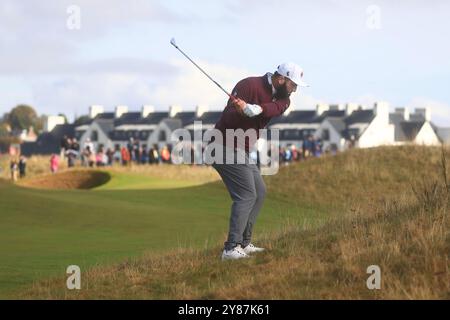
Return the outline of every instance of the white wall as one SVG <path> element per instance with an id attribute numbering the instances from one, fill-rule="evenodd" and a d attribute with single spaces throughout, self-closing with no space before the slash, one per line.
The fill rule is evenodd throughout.
<path id="1" fill-rule="evenodd" d="M 314 135 L 315 139 L 321 139 L 322 136 L 322 132 L 327 129 L 329 130 L 329 140 L 327 141 L 323 140 L 323 150 L 327 149 L 331 144 L 335 144 L 337 147 L 339 151 L 343 151 L 344 146 L 341 142 L 341 140 L 342 136 L 335 129 L 327 119 L 323 121 L 318 129 L 315 133 Z"/>
<path id="2" fill-rule="evenodd" d="M 375 107 L 376 116 L 369 125 L 362 133 L 358 142 L 358 147 L 363 148 L 367 148 L 374 147 L 382 145 L 393 145 L 395 137 L 395 128 L 393 124 L 389 124 L 389 111 L 387 103 L 378 103 Z"/>
<path id="3" fill-rule="evenodd" d="M 417 135 L 414 141 L 414 143 L 425 145 L 440 145 L 440 142 L 438 137 L 429 122 L 425 122 L 424 124 Z"/>
<path id="4" fill-rule="evenodd" d="M 98 137 L 97 141 L 90 141 L 93 143 L 94 147 L 94 151 L 97 152 L 97 149 L 100 144 L 103 144 L 105 149 L 114 147 L 114 143 L 106 136 L 96 122 L 94 121 L 85 132 L 80 139 L 80 147 L 83 148 L 86 141 L 86 139 L 91 137 L 92 131 L 96 130 L 98 133 Z"/>

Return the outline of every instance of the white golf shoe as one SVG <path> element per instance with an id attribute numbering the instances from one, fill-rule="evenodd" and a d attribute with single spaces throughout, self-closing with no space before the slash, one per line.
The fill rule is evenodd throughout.
<path id="1" fill-rule="evenodd" d="M 250 256 L 244 252 L 244 251 L 239 244 L 238 246 L 237 246 L 231 250 L 223 250 L 222 256 L 222 260 L 235 260 L 245 258 L 250 258 Z"/>
<path id="2" fill-rule="evenodd" d="M 246 247 L 242 249 L 244 253 L 246 253 L 248 255 L 252 253 L 254 253 L 261 252 L 265 250 L 264 248 L 257 247 L 250 243 L 250 244 L 246 246 Z"/>

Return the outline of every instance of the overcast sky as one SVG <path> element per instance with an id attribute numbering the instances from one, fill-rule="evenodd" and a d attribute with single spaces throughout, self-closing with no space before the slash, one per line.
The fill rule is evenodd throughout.
<path id="1" fill-rule="evenodd" d="M 65 113 L 71 120 L 76 115 L 86 114 L 90 104 L 99 104 L 112 111 L 115 105 L 128 105 L 130 110 L 139 110 L 142 105 L 154 105 L 157 110 L 165 110 L 174 103 L 192 111 L 199 103 L 217 111 L 223 109 L 227 98 L 168 43 L 174 36 L 180 47 L 202 66 L 229 91 L 242 78 L 272 72 L 280 62 L 293 61 L 305 68 L 304 78 L 312 86 L 294 94 L 293 105 L 300 109 L 312 109 L 317 102 L 337 103 L 356 102 L 370 106 L 376 100 L 388 101 L 392 107 L 432 107 L 432 122 L 442 126 L 450 126 L 450 1 L 441 0 L 353 1 L 324 0 L 308 1 L 228 0 L 216 1 L 82 0 L 0 0 L 0 115 L 20 103 L 30 104 L 41 113 L 50 114 Z"/>

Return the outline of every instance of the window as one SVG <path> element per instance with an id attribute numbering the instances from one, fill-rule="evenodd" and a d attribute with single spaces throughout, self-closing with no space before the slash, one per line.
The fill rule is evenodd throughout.
<path id="1" fill-rule="evenodd" d="M 285 129 L 280 131 L 280 136 L 281 140 L 298 140 L 301 138 L 301 134 L 300 130 L 296 129 Z"/>
<path id="2" fill-rule="evenodd" d="M 330 134 L 329 129 L 323 129 L 321 136 L 321 139 L 324 141 L 329 141 L 330 137 Z"/>
<path id="3" fill-rule="evenodd" d="M 98 141 L 98 134 L 97 130 L 92 130 L 91 135 L 91 141 L 95 142 Z"/>

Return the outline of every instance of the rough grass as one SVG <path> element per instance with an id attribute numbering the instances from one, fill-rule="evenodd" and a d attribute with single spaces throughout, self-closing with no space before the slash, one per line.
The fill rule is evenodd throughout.
<path id="1" fill-rule="evenodd" d="M 39 156 L 33 156 L 27 159 L 27 167 L 26 174 L 27 178 L 30 178 L 50 173 L 50 156 L 43 156 L 37 155 Z M 0 177 L 7 180 L 11 180 L 10 167 L 10 160 L 14 159 L 18 161 L 18 157 L 13 158 L 7 155 L 0 155 Z M 64 171 L 67 167 L 67 163 L 64 161 L 60 161 L 59 171 Z"/>
<path id="2" fill-rule="evenodd" d="M 164 253 L 149 253 L 139 258 L 125 260 L 121 263 L 82 271 L 82 289 L 74 291 L 65 290 L 65 277 L 60 277 L 39 281 L 19 295 L 20 298 L 65 299 L 335 299 L 450 299 L 450 275 L 449 271 L 450 231 L 449 211 L 450 201 L 448 176 L 449 150 L 420 147 L 401 147 L 351 151 L 336 157 L 317 159 L 283 168 L 277 176 L 265 177 L 269 191 L 277 197 L 298 206 L 331 206 L 332 213 L 326 224 L 320 226 L 286 220 L 283 229 L 259 235 L 258 242 L 269 250 L 248 260 L 223 262 L 219 261 L 220 245 L 206 246 L 202 249 L 180 248 Z M 381 269 L 382 285 L 380 290 L 367 290 L 367 267 L 371 265 L 378 265 Z"/>

